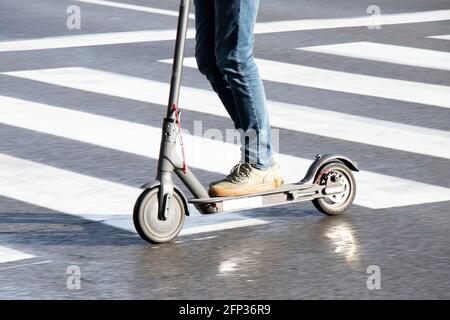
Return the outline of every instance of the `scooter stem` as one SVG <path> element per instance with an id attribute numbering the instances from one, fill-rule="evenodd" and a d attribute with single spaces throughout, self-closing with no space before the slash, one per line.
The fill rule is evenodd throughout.
<path id="1" fill-rule="evenodd" d="M 173 105 L 178 105 L 183 65 L 186 37 L 188 25 L 189 13 L 190 0 L 181 0 L 179 10 L 178 22 L 176 39 L 174 56 L 172 70 L 169 98 L 167 110 L 167 117 L 174 117 Z"/>
<path id="2" fill-rule="evenodd" d="M 178 134 L 177 122 L 180 120 L 177 114 L 183 64 L 186 37 L 189 19 L 189 8 L 190 0 L 181 0 L 180 5 L 172 72 L 169 98 L 167 108 L 167 115 L 163 122 L 162 138 L 161 141 L 157 175 L 156 180 L 160 182 L 159 199 L 159 208 L 158 213 L 159 219 L 166 220 L 166 213 L 170 211 L 171 201 L 174 190 L 174 186 L 171 173 L 175 172 L 195 197 L 200 198 L 205 198 L 209 197 L 208 193 L 191 171 L 184 166 L 184 160 L 180 159 L 175 150 Z"/>
<path id="3" fill-rule="evenodd" d="M 164 119 L 158 164 L 157 180 L 170 182 L 170 175 L 177 166 L 174 166 L 174 162 L 177 162 L 172 151 L 174 147 L 176 136 L 175 124 L 177 117 L 175 113 L 177 109 L 172 106 L 178 105 L 179 96 L 181 81 L 184 54 L 189 15 L 189 8 L 190 0 L 181 0 L 180 3 L 176 39 L 171 78 L 169 99 L 168 101 L 166 118 Z M 162 194 L 172 191 L 172 183 L 167 183 L 167 187 L 162 186 L 163 191 Z M 168 175 L 169 177 L 163 178 L 162 175 Z"/>

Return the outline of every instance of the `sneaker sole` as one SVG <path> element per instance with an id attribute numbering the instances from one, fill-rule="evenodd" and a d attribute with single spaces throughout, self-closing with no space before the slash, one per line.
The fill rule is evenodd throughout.
<path id="1" fill-rule="evenodd" d="M 248 195 L 261 192 L 270 191 L 279 187 L 285 182 L 281 179 L 276 179 L 271 183 L 261 184 L 254 186 L 236 189 L 230 189 L 211 187 L 208 194 L 212 197 L 228 197 Z"/>

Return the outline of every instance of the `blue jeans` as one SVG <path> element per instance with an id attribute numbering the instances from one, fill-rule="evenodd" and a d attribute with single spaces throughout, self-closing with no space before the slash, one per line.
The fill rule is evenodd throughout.
<path id="1" fill-rule="evenodd" d="M 200 72 L 205 75 L 218 95 L 230 116 L 236 129 L 240 132 L 241 142 L 242 160 L 259 169 L 264 169 L 272 166 L 272 156 L 271 133 L 264 89 L 254 60 L 253 51 L 254 38 L 253 31 L 256 20 L 259 4 L 259 0 L 194 0 L 195 8 L 196 41 L 195 56 Z"/>

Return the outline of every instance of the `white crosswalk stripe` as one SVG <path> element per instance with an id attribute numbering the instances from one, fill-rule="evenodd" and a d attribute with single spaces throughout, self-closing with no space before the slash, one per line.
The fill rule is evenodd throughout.
<path id="1" fill-rule="evenodd" d="M 277 21 L 261 23 L 257 23 L 255 29 L 255 33 L 260 34 L 264 33 L 287 32 L 313 30 L 330 29 L 356 27 L 364 27 L 376 25 L 382 26 L 385 25 L 391 25 L 411 23 L 417 23 L 450 20 L 450 10 L 435 10 L 431 11 L 411 12 L 401 13 L 381 14 L 376 20 L 371 16 L 367 16 L 347 18 L 315 19 L 294 20 L 286 21 Z"/>
<path id="2" fill-rule="evenodd" d="M 131 217 L 135 201 L 142 190 L 140 189 L 101 179 L 10 156 L 0 153 L 0 195 L 38 206 L 77 216 L 94 221 L 101 221 L 109 225 L 129 231 L 135 232 Z M 219 230 L 265 224 L 266 220 L 250 218 L 237 214 L 210 216 L 206 219 L 198 213 L 191 207 L 193 214 L 186 222 L 182 234 L 188 235 Z M 5 255 L 19 258 L 28 256 L 19 253 L 13 255 L 14 251 L 6 251 Z"/>
<path id="3" fill-rule="evenodd" d="M 0 97 L 0 122 L 11 125 L 79 141 L 156 159 L 159 154 L 159 139 L 148 139 L 148 137 L 159 137 L 162 129 L 148 126 L 53 106 L 5 97 Z M 359 192 L 355 200 L 356 204 L 374 209 L 450 200 L 450 189 L 441 187 L 366 171 L 362 171 L 357 174 Z M 191 135 L 184 135 L 185 144 L 188 149 L 187 158 L 188 165 L 213 172 L 228 173 L 229 168 L 239 160 L 239 146 L 232 144 Z M 287 181 L 294 182 L 300 180 L 299 173 L 299 168 L 308 168 L 310 160 L 279 153 L 276 157 L 282 168 L 283 173 Z M 209 161 L 209 154 L 220 154 L 225 156 Z M 120 195 L 123 190 L 113 191 L 107 193 Z M 97 201 L 91 200 L 82 203 L 94 203 Z M 63 177 L 69 181 L 74 180 L 67 177 Z M 28 181 L 35 181 L 40 180 L 35 178 Z M 56 183 L 51 183 L 59 189 Z M 135 198 L 135 193 L 129 198 Z"/>
<path id="4" fill-rule="evenodd" d="M 376 97 L 435 106 L 446 108 L 450 108 L 450 87 L 446 86 L 402 80 L 377 77 L 324 69 L 262 59 L 257 59 L 258 68 L 263 79 L 276 82 L 308 87 Z M 187 58 L 184 65 L 195 68 L 196 66 L 195 58 Z"/>
<path id="5" fill-rule="evenodd" d="M 90 34 L 82 35 L 49 37 L 33 39 L 8 41 L 0 42 L 0 52 L 9 52 L 35 50 L 54 49 L 108 45 L 160 41 L 175 40 L 176 31 L 173 29 L 169 30 L 151 30 Z M 255 25 L 255 34 L 266 34 L 284 32 L 354 27 L 364 27 L 372 25 L 374 21 L 372 17 L 368 16 L 361 17 L 320 19 L 311 19 L 284 21 L 262 22 Z M 409 23 L 414 23 L 450 20 L 450 10 L 437 10 L 431 11 L 390 14 L 382 14 L 377 21 L 380 25 L 391 25 Z M 107 1 L 95 1 L 96 3 L 118 7 L 125 9 L 143 11 L 168 15 L 174 14 L 175 12 L 153 8 L 123 4 Z M 187 35 L 187 39 L 195 39 L 195 32 L 193 29 L 189 29 Z M 93 3 L 94 1 L 85 0 Z"/>
<path id="6" fill-rule="evenodd" d="M 298 48 L 296 49 L 307 51 L 331 54 L 340 56 L 372 60 L 391 63 L 442 70 L 450 70 L 450 53 L 446 52 L 407 47 L 395 45 L 369 42 L 354 42 L 350 43 L 345 43 Z"/>
<path id="7" fill-rule="evenodd" d="M 11 262 L 28 259 L 34 258 L 35 256 L 16 250 L 3 246 L 0 245 L 0 264 L 3 263 Z"/>
<path id="8" fill-rule="evenodd" d="M 178 17 L 178 11 L 168 10 L 151 7 L 118 2 L 114 1 L 98 0 L 73 0 L 77 2 L 109 7 L 137 11 L 147 13 L 163 15 Z M 189 14 L 190 20 L 195 18 L 194 14 Z"/>
<path id="9" fill-rule="evenodd" d="M 35 39 L 19 40 L 0 42 L 0 52 L 12 52 L 34 50 L 58 49 L 79 47 L 108 45 L 147 42 L 173 40 L 176 34 L 176 30 L 169 30 L 132 31 L 124 32 L 101 33 L 80 35 L 47 37 Z M 195 33 L 191 29 L 186 37 L 193 38 Z"/>
<path id="10" fill-rule="evenodd" d="M 440 35 L 436 36 L 429 36 L 429 38 L 443 40 L 450 40 L 450 35 Z"/>
<path id="11" fill-rule="evenodd" d="M 339 18 L 317 19 L 292 20 L 257 23 L 254 33 L 265 33 L 284 32 L 338 28 L 371 26 L 375 23 L 381 25 L 391 25 L 409 23 L 415 23 L 450 20 L 450 10 L 434 10 L 432 11 L 412 12 L 384 14 L 376 19 L 370 16 Z M 160 9 L 152 7 L 129 4 L 115 1 L 95 0 L 74 0 L 78 2 L 99 5 L 116 8 L 136 11 L 154 14 L 173 16 L 178 16 L 178 11 Z M 195 18 L 194 14 L 189 14 L 190 20 Z"/>
<path id="12" fill-rule="evenodd" d="M 269 101 L 271 121 L 272 125 L 282 128 L 339 139 L 367 144 L 450 159 L 450 148 L 441 147 L 450 144 L 450 132 L 419 127 L 329 111 L 302 106 Z M 167 95 L 169 91 L 169 85 L 165 83 L 154 81 L 86 68 L 59 68 L 57 69 L 32 70 L 4 73 L 14 76 L 71 88 L 163 105 L 167 103 Z M 185 109 L 227 117 L 226 112 L 216 95 L 210 91 L 186 87 L 181 89 L 180 106 Z M 336 118 L 340 120 L 340 126 L 335 125 Z M 412 139 L 415 143 L 411 144 Z"/>

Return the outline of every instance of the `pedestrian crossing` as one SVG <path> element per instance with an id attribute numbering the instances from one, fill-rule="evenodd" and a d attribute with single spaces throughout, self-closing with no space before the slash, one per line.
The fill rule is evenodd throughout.
<path id="1" fill-rule="evenodd" d="M 442 148 L 443 145 L 450 145 L 450 133 L 447 131 L 431 129 L 352 115 L 274 101 L 268 101 L 272 125 L 281 128 L 367 144 L 450 159 L 450 148 Z M 169 84 L 161 82 L 87 68 L 58 68 L 56 69 L 44 69 L 7 72 L 3 74 L 69 88 L 108 95 L 165 106 L 169 89 Z M 184 109 L 200 112 L 227 118 L 227 114 L 215 92 L 184 86 L 181 91 L 180 105 Z M 187 59 L 186 65 L 191 66 L 193 60 Z M 335 125 L 335 120 L 339 119 L 340 126 Z M 169 59 L 163 61 L 169 64 Z M 412 139 L 415 143 L 411 144 Z"/>
<path id="2" fill-rule="evenodd" d="M 382 14 L 375 19 L 371 16 L 352 17 L 342 18 L 310 19 L 263 22 L 257 23 L 255 29 L 255 34 L 274 33 L 312 30 L 329 29 L 355 27 L 362 27 L 371 26 L 375 23 L 380 26 L 387 25 L 441 21 L 450 20 L 450 10 L 430 10 L 432 11 Z M 178 11 L 161 9 L 152 7 L 123 3 L 115 1 L 97 0 L 75 0 L 76 2 L 122 9 L 161 15 L 173 16 L 178 17 Z M 195 19 L 194 14 L 189 14 L 189 19 Z"/>
<path id="3" fill-rule="evenodd" d="M 0 194 L 6 197 L 64 213 L 74 215 L 92 221 L 102 222 L 108 225 L 128 231 L 135 232 L 131 219 L 131 215 L 135 201 L 142 191 L 141 189 L 89 176 L 31 161 L 10 156 L 0 153 Z M 245 217 L 240 215 L 216 216 L 213 222 L 198 213 L 191 207 L 193 215 L 187 219 L 181 236 L 214 231 L 222 228 L 226 229 L 266 224 L 266 220 Z M 17 254 L 13 257 L 28 257 L 25 254 L 21 255 Z"/>
<path id="4" fill-rule="evenodd" d="M 0 122 L 14 126 L 96 145 L 112 149 L 156 159 L 159 155 L 159 139 L 149 139 L 146 137 L 160 137 L 160 128 L 148 126 L 53 106 L 4 97 L 0 97 Z M 450 200 L 450 189 L 361 170 L 358 174 L 359 191 L 355 199 L 355 204 L 374 209 L 440 201 Z M 229 169 L 239 160 L 239 146 L 233 144 L 192 135 L 184 134 L 184 142 L 188 150 L 187 157 L 188 166 L 227 175 Z M 310 160 L 278 153 L 276 157 L 281 166 L 283 174 L 287 182 L 295 182 L 301 179 L 298 168 L 304 168 L 303 172 L 310 165 Z M 208 160 L 210 154 L 225 155 L 213 161 Z M 394 190 L 409 190 L 403 193 L 391 192 Z M 117 191 L 117 195 L 124 191 Z"/>
<path id="5" fill-rule="evenodd" d="M 175 40 L 177 30 L 171 29 L 153 30 L 118 32 L 49 37 L 37 39 L 32 39 L 8 41 L 0 41 L 0 52 L 15 52 L 35 50 L 62 49 L 67 48 L 138 43 L 146 42 Z M 265 34 L 341 28 L 360 27 L 366 27 L 372 25 L 374 22 L 373 18 L 368 16 L 349 18 L 310 19 L 266 22 L 257 23 L 254 30 L 255 34 Z M 383 14 L 377 20 L 377 24 L 381 25 L 394 25 L 398 24 L 443 21 L 450 20 L 450 10 L 433 10 L 435 11 L 391 14 Z M 143 11 L 142 7 L 117 3 L 108 1 L 96 1 L 90 0 L 91 5 L 92 3 L 125 8 L 123 9 Z M 163 10 L 161 11 L 154 8 L 147 8 L 149 13 L 168 15 L 174 15 L 174 12 Z M 195 39 L 195 30 L 190 28 L 187 32 L 187 39 Z M 445 39 L 446 35 L 441 37 L 433 37 L 439 39 Z M 89 0 L 83 0 L 84 3 Z"/>
<path id="6" fill-rule="evenodd" d="M 431 36 L 428 38 L 443 40 L 450 40 L 450 35 L 441 35 L 437 36 Z"/>
<path id="7" fill-rule="evenodd" d="M 287 32 L 315 30 L 344 28 L 377 26 L 394 25 L 412 23 L 434 22 L 441 21 L 445 21 L 450 19 L 450 10 L 431 10 L 431 11 L 396 13 L 383 13 L 375 18 L 372 16 L 366 16 L 346 18 L 320 19 L 312 19 L 281 21 L 277 21 L 262 23 L 257 23 L 255 27 L 255 33 L 258 34 Z"/>
<path id="8" fill-rule="evenodd" d="M 115 8 L 135 11 L 147 13 L 162 15 L 178 17 L 178 11 L 171 10 L 167 10 L 153 7 L 130 4 L 113 1 L 99 0 L 74 0 L 76 2 L 103 6 Z M 189 14 L 189 19 L 194 19 L 194 14 Z"/>
<path id="9" fill-rule="evenodd" d="M 352 73 L 298 65 L 290 63 L 281 62 L 262 59 L 256 59 L 261 77 L 266 80 L 287 84 L 361 95 L 427 105 L 446 108 L 450 108 L 450 87 L 446 86 L 402 80 L 363 75 Z M 195 58 L 186 58 L 185 65 L 191 67 L 196 67 Z"/>
<path id="10" fill-rule="evenodd" d="M 352 43 L 347 43 L 297 48 L 299 50 L 322 53 L 337 55 L 347 57 L 363 59 L 418 67 L 450 71 L 450 53 L 446 52 L 401 46 L 370 42 L 354 42 Z"/>
<path id="11" fill-rule="evenodd" d="M 137 187 L 79 173 L 38 162 L 0 153 L 0 195 L 92 221 L 100 222 L 122 230 L 135 232 L 131 218 L 134 203 L 141 190 Z M 11 96 L 0 89 L 0 123 L 65 139 L 68 145 L 73 141 L 145 157 L 155 161 L 159 152 L 160 128 L 87 112 L 72 110 L 63 105 L 54 105 Z M 394 152 L 405 152 L 450 160 L 450 130 L 440 130 L 277 101 L 268 101 L 272 125 L 281 129 L 388 149 Z M 267 86 L 279 86 L 286 84 L 336 92 L 385 99 L 387 104 L 392 100 L 421 105 L 432 112 L 436 108 L 448 109 L 450 105 L 450 86 L 381 77 L 312 67 L 281 61 L 257 59 L 260 73 Z M 157 106 L 152 112 L 158 118 L 167 101 L 169 85 L 164 82 L 81 66 L 13 71 L 0 73 L 2 77 L 34 81 L 40 83 L 124 99 L 151 103 Z M 356 174 L 358 189 L 355 204 L 369 210 L 450 201 L 450 188 L 365 170 L 362 162 L 363 170 Z M 303 47 L 293 46 L 293 52 L 311 51 L 342 57 L 424 68 L 446 72 L 450 70 L 450 53 L 400 45 L 365 41 Z M 0 53 L 109 45 L 174 40 L 174 29 L 103 33 L 0 42 Z M 239 158 L 239 147 L 233 144 L 185 133 L 184 140 L 187 150 L 187 165 L 213 173 L 226 174 Z M 243 214 L 222 215 L 203 217 L 191 206 L 192 216 L 188 218 L 180 236 L 186 236 L 215 231 L 269 224 L 269 219 L 251 217 Z M 364 27 L 371 23 L 370 17 L 263 22 L 257 24 L 255 33 L 259 34 L 356 27 Z M 181 89 L 180 105 L 184 109 L 209 115 L 222 120 L 228 117 L 217 96 L 211 91 L 188 86 Z M 381 15 L 379 23 L 383 25 L 429 22 L 450 20 L 450 10 L 431 11 Z M 312 160 L 285 153 L 277 153 L 276 157 L 288 182 L 298 181 Z M 176 11 L 166 10 L 103 0 L 76 0 L 81 3 L 176 17 Z M 34 258 L 34 255 L 0 245 L 0 264 Z M 185 58 L 185 66 L 196 68 L 195 58 Z M 428 37 L 443 40 L 450 40 L 448 34 Z M 210 154 L 225 155 L 210 162 Z M 189 29 L 188 38 L 193 39 L 196 33 Z M 166 64 L 173 62 L 169 59 L 159 61 Z"/>
<path id="12" fill-rule="evenodd" d="M 46 37 L 37 39 L 20 40 L 6 41 L 0 42 L 0 53 L 5 52 L 15 52 L 37 50 L 64 49 L 79 47 L 87 47 L 107 45 L 127 44 L 134 43 L 161 41 L 166 41 L 175 39 L 176 31 L 172 29 L 167 30 L 159 30 L 137 31 L 117 32 L 88 34 L 65 36 Z M 194 38 L 194 34 L 193 30 L 189 30 L 187 36 L 190 39 Z"/>
<path id="13" fill-rule="evenodd" d="M 34 258 L 34 256 L 30 254 L 29 254 L 0 245 L 0 264 L 3 263 L 11 262 L 21 260 L 29 259 Z"/>

